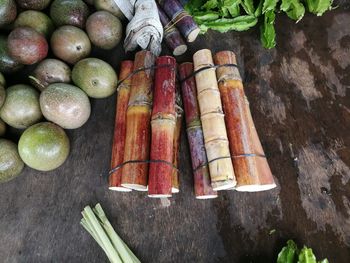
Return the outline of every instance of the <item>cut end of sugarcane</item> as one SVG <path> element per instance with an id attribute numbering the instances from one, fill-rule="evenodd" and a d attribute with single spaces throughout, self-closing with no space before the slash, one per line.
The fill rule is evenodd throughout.
<path id="1" fill-rule="evenodd" d="M 261 190 L 259 191 L 263 191 L 270 190 L 277 187 L 278 186 L 274 183 L 270 184 L 268 184 L 260 185 Z"/>
<path id="2" fill-rule="evenodd" d="M 119 186 L 111 186 L 110 185 L 109 190 L 123 192 L 130 192 L 133 190 L 131 189 Z"/>
<path id="3" fill-rule="evenodd" d="M 194 29 L 192 32 L 191 31 L 187 37 L 187 42 L 194 42 L 199 34 L 200 33 L 200 29 L 198 28 Z"/>
<path id="4" fill-rule="evenodd" d="M 219 181 L 210 183 L 212 184 L 212 187 L 214 191 L 228 190 L 233 189 L 236 185 L 236 181 L 232 180 L 227 180 L 223 181 Z"/>
<path id="5" fill-rule="evenodd" d="M 172 187 L 172 193 L 179 193 L 179 189 L 178 188 Z"/>
<path id="6" fill-rule="evenodd" d="M 173 55 L 175 56 L 179 56 L 183 54 L 187 51 L 187 45 L 180 45 L 173 50 Z"/>
<path id="7" fill-rule="evenodd" d="M 239 187 L 237 184 L 234 190 L 241 192 L 254 192 L 263 191 L 262 189 L 262 185 L 257 184 L 254 184 L 250 185 L 240 185 Z"/>
<path id="8" fill-rule="evenodd" d="M 272 189 L 276 187 L 276 184 L 267 184 L 263 185 L 250 185 L 240 186 L 236 186 L 235 189 L 236 190 L 240 192 L 255 192 L 264 191 Z"/>
<path id="9" fill-rule="evenodd" d="M 146 191 L 148 190 L 147 186 L 142 185 L 138 184 L 121 184 L 121 186 L 126 188 L 138 191 Z"/>
<path id="10" fill-rule="evenodd" d="M 173 196 L 170 194 L 148 194 L 148 197 L 153 198 L 168 198 Z"/>
<path id="11" fill-rule="evenodd" d="M 207 199 L 213 199 L 218 197 L 218 195 L 205 195 L 201 196 L 196 196 L 196 199 L 204 200 Z"/>

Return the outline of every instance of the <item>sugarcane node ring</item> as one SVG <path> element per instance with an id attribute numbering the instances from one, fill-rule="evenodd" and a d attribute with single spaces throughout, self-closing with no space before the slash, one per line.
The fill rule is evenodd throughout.
<path id="1" fill-rule="evenodd" d="M 226 156 L 215 158 L 199 166 L 192 171 L 195 172 L 200 169 L 208 165 L 213 162 L 218 160 L 232 158 L 230 159 L 248 157 L 253 157 L 268 158 L 265 155 L 261 154 L 248 153 L 246 154 L 242 154 L 230 156 Z"/>

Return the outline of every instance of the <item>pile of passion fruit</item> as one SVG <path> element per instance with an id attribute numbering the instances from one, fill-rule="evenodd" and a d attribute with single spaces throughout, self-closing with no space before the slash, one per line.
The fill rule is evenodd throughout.
<path id="1" fill-rule="evenodd" d="M 90 98 L 105 98 L 113 94 L 117 87 L 117 75 L 113 68 L 107 63 L 101 59 L 89 57 L 93 46 L 108 50 L 112 49 L 120 43 L 123 34 L 123 30 L 121 21 L 124 17 L 113 0 L 34 0 L 0 0 L 0 179 L 0 183 L 7 182 L 20 174 L 25 164 L 34 169 L 41 171 L 49 171 L 55 169 L 64 163 L 69 154 L 70 148 L 69 140 L 64 129 L 75 129 L 81 127 L 89 118 L 91 110 Z M 8 73 L 14 78 L 15 72 L 28 65 L 35 65 L 28 75 L 28 81 L 7 87 L 6 80 Z M 5 138 L 7 125 L 20 130 L 21 135 L 17 144 Z"/>

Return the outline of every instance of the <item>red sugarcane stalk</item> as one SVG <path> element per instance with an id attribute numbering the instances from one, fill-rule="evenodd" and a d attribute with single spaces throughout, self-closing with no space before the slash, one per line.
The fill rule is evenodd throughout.
<path id="1" fill-rule="evenodd" d="M 173 23 L 172 23 L 168 17 L 164 12 L 159 5 L 160 4 L 157 4 L 160 20 L 164 28 L 164 39 L 167 45 L 171 50 L 172 51 L 174 56 L 178 56 L 183 54 L 187 51 L 187 46 L 180 33 Z"/>
<path id="2" fill-rule="evenodd" d="M 217 68 L 217 74 L 218 84 L 223 105 L 223 109 L 225 114 L 225 120 L 227 128 L 227 133 L 229 140 L 230 149 L 237 181 L 236 190 L 241 191 L 259 191 L 266 190 L 266 186 L 264 182 L 266 176 L 274 181 L 269 167 L 263 152 L 250 112 L 245 95 L 241 78 L 237 67 L 226 67 Z M 215 64 L 219 65 L 230 64 L 236 64 L 236 58 L 234 53 L 230 51 L 217 52 L 214 58 Z"/>
<path id="3" fill-rule="evenodd" d="M 276 184 L 268 163 L 266 158 L 259 158 L 256 163 L 257 163 L 257 168 L 259 172 L 259 176 L 260 186 L 261 191 L 265 190 L 269 190 L 275 188 Z M 251 128 L 252 126 L 252 139 L 254 147 L 254 152 L 260 155 L 265 155 L 264 151 L 261 144 L 258 134 L 256 130 L 250 110 L 249 103 L 247 99 L 245 97 L 245 101 L 249 119 L 249 124 Z"/>
<path id="4" fill-rule="evenodd" d="M 126 135 L 124 158 L 123 162 L 126 163 L 122 169 L 122 180 L 121 185 L 128 188 L 141 191 L 147 191 L 148 171 L 149 164 L 144 161 L 149 160 L 150 134 L 150 122 L 152 103 L 152 99 L 153 69 L 148 69 L 146 70 L 142 70 L 133 75 L 131 81 L 131 90 L 127 112 Z M 136 53 L 135 58 L 133 72 L 141 68 L 148 68 L 154 65 L 155 57 L 150 51 L 141 51 Z M 141 161 L 137 163 L 133 163 L 129 161 Z"/>
<path id="5" fill-rule="evenodd" d="M 173 148 L 176 119 L 175 106 L 175 90 L 176 62 L 175 58 L 168 56 L 162 56 L 157 58 L 156 62 L 157 68 L 155 74 L 154 97 L 154 102 L 152 112 L 152 117 L 151 126 L 152 130 L 151 149 L 150 157 L 151 159 L 149 174 L 148 189 L 148 195 L 151 197 L 171 197 L 172 193 L 172 173 L 174 169 L 172 165 L 173 161 Z"/>
<path id="6" fill-rule="evenodd" d="M 207 161 L 207 158 L 205 149 L 203 133 L 200 118 L 199 106 L 197 99 L 197 91 L 194 76 L 183 81 L 181 87 L 185 114 L 187 133 L 192 163 L 192 168 L 194 172 L 194 189 L 196 198 L 203 199 L 213 198 L 217 197 L 217 192 L 212 189 Z M 182 63 L 179 67 L 180 78 L 184 79 L 193 73 L 193 63 Z"/>
<path id="7" fill-rule="evenodd" d="M 180 86 L 178 82 L 176 82 L 175 106 L 176 117 L 176 121 L 174 137 L 173 154 L 173 165 L 178 168 L 180 153 L 181 132 L 183 116 L 183 108 L 180 90 Z M 173 169 L 172 178 L 172 193 L 178 193 L 180 184 L 179 179 L 179 172 L 177 169 Z"/>
<path id="8" fill-rule="evenodd" d="M 115 123 L 113 141 L 112 147 L 111 168 L 112 169 L 123 163 L 124 155 L 124 151 L 126 135 L 126 113 L 130 95 L 131 78 L 127 78 L 133 70 L 133 61 L 128 60 L 121 62 L 121 68 L 119 76 L 119 80 L 125 80 L 119 85 L 118 90 L 116 104 Z M 122 169 L 119 169 L 109 175 L 109 189 L 119 191 L 130 191 L 132 190 L 121 186 L 122 173 Z"/>
<path id="9" fill-rule="evenodd" d="M 194 42 L 197 37 L 200 31 L 199 27 L 197 25 L 191 16 L 186 12 L 181 4 L 176 0 L 158 0 L 158 2 L 161 7 L 174 24 L 178 28 L 182 35 L 186 38 L 187 42 Z"/>

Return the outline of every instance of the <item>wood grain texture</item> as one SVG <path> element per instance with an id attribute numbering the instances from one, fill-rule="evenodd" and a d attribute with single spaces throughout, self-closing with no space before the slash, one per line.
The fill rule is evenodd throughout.
<path id="1" fill-rule="evenodd" d="M 44 173 L 25 168 L 21 176 L 10 182 L 0 186 L 0 262 L 106 262 L 106 257 L 93 239 L 79 226 L 80 212 L 85 205 L 100 202 L 115 229 L 140 259 L 145 262 L 273 262 L 287 239 L 293 238 L 301 245 L 307 243 L 320 258 L 328 257 L 330 262 L 347 263 L 350 257 L 349 203 L 350 197 L 349 171 L 350 163 L 350 59 L 350 7 L 347 1 L 341 1 L 343 5 L 319 18 L 309 15 L 297 24 L 281 14 L 276 16 L 277 48 L 273 50 L 265 50 L 260 46 L 258 29 L 243 33 L 212 33 L 198 37 L 197 41 L 189 46 L 189 51 L 178 62 L 189 61 L 196 50 L 211 47 L 213 52 L 230 49 L 236 53 L 240 70 L 256 127 L 278 187 L 272 191 L 255 193 L 222 192 L 216 200 L 195 200 L 189 151 L 184 129 L 182 134 L 180 164 L 180 192 L 167 202 L 148 198 L 144 192 L 118 193 L 107 190 L 107 174 L 110 162 L 114 117 L 115 97 L 92 101 L 92 114 L 88 122 L 80 129 L 68 131 L 72 150 L 65 164 L 53 172 Z M 94 56 L 101 56 L 117 68 L 121 60 L 134 58 L 134 54 L 124 55 L 120 47 L 112 52 L 94 50 Z M 24 76 L 14 75 L 9 84 L 24 80 Z M 10 129 L 6 136 L 16 139 L 19 132 Z M 164 53 L 171 54 L 168 50 L 164 46 Z"/>

